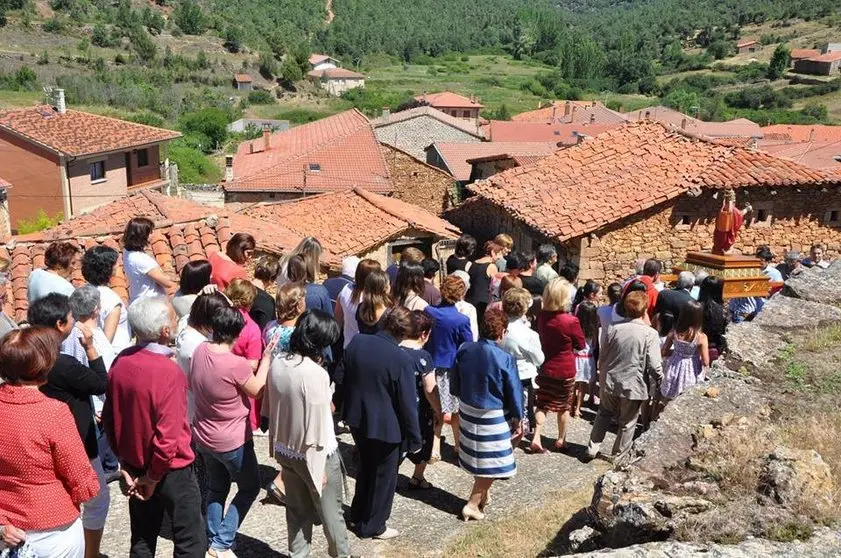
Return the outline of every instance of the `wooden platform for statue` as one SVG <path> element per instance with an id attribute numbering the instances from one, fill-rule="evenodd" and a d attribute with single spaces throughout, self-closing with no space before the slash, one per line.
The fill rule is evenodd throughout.
<path id="1" fill-rule="evenodd" d="M 773 287 L 767 276 L 762 272 L 761 261 L 756 257 L 740 255 L 719 255 L 706 252 L 689 252 L 686 257 L 686 261 L 673 267 L 676 274 L 682 271 L 690 271 L 694 273 L 703 271 L 722 280 L 724 284 L 723 295 L 725 299 L 744 297 L 768 297 Z"/>

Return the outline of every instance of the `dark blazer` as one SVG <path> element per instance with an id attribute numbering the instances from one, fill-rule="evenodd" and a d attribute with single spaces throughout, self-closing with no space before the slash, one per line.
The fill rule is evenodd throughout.
<path id="1" fill-rule="evenodd" d="M 91 400 L 92 396 L 105 394 L 107 384 L 107 372 L 102 357 L 89 362 L 89 367 L 84 365 L 72 356 L 60 354 L 54 366 L 48 376 L 47 383 L 40 387 L 40 391 L 48 397 L 67 403 L 74 418 L 88 457 L 92 459 L 98 456 L 97 437 Z"/>
<path id="2" fill-rule="evenodd" d="M 414 364 L 411 357 L 401 349 L 396 340 L 383 331 L 373 335 L 357 334 L 345 350 L 344 359 L 345 368 L 343 384 L 345 392 L 343 411 L 343 420 L 362 437 L 400 445 L 405 439 L 410 452 L 420 449 L 421 439 L 417 408 L 417 395 L 415 385 Z"/>
<path id="3" fill-rule="evenodd" d="M 692 299 L 690 292 L 683 289 L 665 289 L 658 294 L 655 312 L 657 314 L 671 314 L 675 322 L 679 316 L 680 310 L 684 303 Z"/>
<path id="4" fill-rule="evenodd" d="M 259 326 L 261 333 L 268 323 L 276 319 L 276 307 L 275 300 L 263 289 L 257 288 L 257 293 L 253 304 L 249 312 L 250 317 Z"/>

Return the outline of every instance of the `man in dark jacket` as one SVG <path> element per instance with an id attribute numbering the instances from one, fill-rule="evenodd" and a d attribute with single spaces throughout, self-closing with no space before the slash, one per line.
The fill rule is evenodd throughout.
<path id="1" fill-rule="evenodd" d="M 680 310 L 684 303 L 692 299 L 691 292 L 695 281 L 695 277 L 693 273 L 688 271 L 683 271 L 678 276 L 677 283 L 673 289 L 663 289 L 658 295 L 654 313 L 657 318 L 658 328 L 665 324 L 665 328 L 669 330 L 673 327 L 679 315 Z M 667 333 L 660 329 L 662 335 Z"/>
<path id="2" fill-rule="evenodd" d="M 397 481 L 401 445 L 406 439 L 410 454 L 421 449 L 421 436 L 418 422 L 417 399 L 412 359 L 398 344 L 409 334 L 411 326 L 409 309 L 397 306 L 384 318 L 384 331 L 371 335 L 362 334 L 355 336 L 347 348 L 344 355 L 345 373 L 344 378 L 345 394 L 343 418 L 350 430 L 359 452 L 360 463 L 355 493 L 350 512 L 350 520 L 358 535 L 363 538 L 389 539 L 398 536 L 399 532 L 386 526 L 391 510 Z"/>

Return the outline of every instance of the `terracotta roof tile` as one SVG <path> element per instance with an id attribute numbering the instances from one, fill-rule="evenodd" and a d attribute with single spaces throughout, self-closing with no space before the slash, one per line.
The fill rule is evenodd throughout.
<path id="1" fill-rule="evenodd" d="M 765 140 L 788 140 L 794 142 L 819 141 L 841 141 L 841 126 L 821 125 L 785 125 L 781 124 L 762 127 Z"/>
<path id="2" fill-rule="evenodd" d="M 791 49 L 791 59 L 794 60 L 809 58 L 815 57 L 821 54 L 820 50 L 814 49 Z"/>
<path id="3" fill-rule="evenodd" d="M 578 140 L 578 135 L 593 136 L 616 127 L 621 123 L 595 124 L 532 122 L 504 121 L 491 121 L 488 126 L 484 127 L 485 134 L 489 141 L 494 142 L 549 142 L 562 143 L 566 145 L 574 145 Z"/>
<path id="4" fill-rule="evenodd" d="M 760 144 L 759 149 L 776 156 L 786 158 L 816 169 L 836 169 L 841 168 L 841 139 L 834 141 L 822 141 L 787 143 L 782 143 L 767 145 Z"/>
<path id="5" fill-rule="evenodd" d="M 437 108 L 485 108 L 483 105 L 465 96 L 448 91 L 424 94 L 415 97 L 415 101 L 426 102 L 431 106 Z"/>
<path id="6" fill-rule="evenodd" d="M 721 145 L 651 121 L 623 125 L 573 147 L 558 151 L 531 166 L 511 169 L 469 186 L 471 191 L 508 211 L 512 215 L 549 237 L 565 240 L 594 231 L 608 224 L 678 196 L 691 189 L 706 188 L 749 187 L 771 185 L 815 185 L 841 182 L 841 174 L 811 169 L 803 165 L 756 151 Z"/>
<path id="7" fill-rule="evenodd" d="M 470 121 L 463 119 L 453 117 L 445 113 L 430 106 L 422 106 L 406 110 L 389 114 L 388 117 L 381 117 L 371 121 L 374 128 L 382 128 L 397 123 L 406 121 L 414 118 L 427 117 L 433 118 L 450 126 L 480 138 L 484 137 L 482 131 L 478 129 L 476 125 Z"/>
<path id="8" fill-rule="evenodd" d="M 754 37 L 746 37 L 737 42 L 737 48 L 741 48 L 755 44 L 759 44 L 760 40 Z"/>
<path id="9" fill-rule="evenodd" d="M 362 113 L 354 109 L 321 120 L 272 134 L 270 138 L 270 148 L 266 151 L 263 138 L 241 143 L 233 160 L 234 181 L 225 183 L 225 190 L 233 192 L 301 192 L 314 193 L 341 190 L 356 186 L 387 194 L 392 190 L 387 167 L 370 123 Z"/>
<path id="10" fill-rule="evenodd" d="M 389 239 L 403 235 L 407 229 L 419 229 L 440 238 L 457 238 L 459 229 L 433 214 L 421 208 L 397 199 L 380 195 L 358 188 L 338 192 L 321 194 L 290 202 L 267 204 L 256 204 L 241 210 L 243 215 L 272 222 L 280 222 L 290 229 L 302 235 L 315 235 L 325 248 L 342 257 L 350 255 L 362 256 Z"/>
<path id="11" fill-rule="evenodd" d="M 312 66 L 326 61 L 332 58 L 328 55 L 324 54 L 320 54 L 312 53 L 309 58 L 309 62 Z"/>
<path id="12" fill-rule="evenodd" d="M 809 61 L 818 62 L 833 62 L 841 59 L 841 52 L 831 52 L 808 58 Z"/>
<path id="13" fill-rule="evenodd" d="M 307 73 L 310 78 L 320 79 L 324 78 L 329 79 L 341 79 L 352 78 L 361 79 L 365 78 L 365 75 L 343 68 L 327 68 L 319 70 L 313 70 Z"/>
<path id="14" fill-rule="evenodd" d="M 598 101 L 565 101 L 554 101 L 551 105 L 532 111 L 526 112 L 513 116 L 511 120 L 517 122 L 543 122 L 572 123 L 583 124 L 587 123 L 602 124 L 617 124 L 626 122 L 627 118 L 623 115 L 606 107 Z"/>
<path id="15" fill-rule="evenodd" d="M 234 76 L 234 80 L 239 83 L 250 83 L 253 81 L 250 75 L 241 73 L 239 74 L 235 74 Z"/>
<path id="16" fill-rule="evenodd" d="M 436 150 L 445 163 L 450 173 L 456 180 L 465 181 L 470 179 L 472 165 L 467 160 L 497 155 L 524 155 L 547 156 L 558 149 L 555 142 L 486 142 L 482 143 L 436 143 L 428 148 Z"/>
<path id="17" fill-rule="evenodd" d="M 0 111 L 0 128 L 59 153 L 75 156 L 79 156 L 120 150 L 167 141 L 182 136 L 178 132 L 153 127 L 108 117 L 68 109 L 63 115 L 47 105 L 27 108 Z"/>
<path id="18" fill-rule="evenodd" d="M 27 279 L 31 270 L 44 265 L 44 251 L 49 243 L 55 241 L 70 242 L 84 249 L 97 245 L 106 245 L 121 252 L 120 239 L 126 223 L 131 217 L 142 216 L 152 219 L 156 226 L 150 238 L 149 252 L 169 276 L 176 277 L 189 260 L 203 259 L 226 243 L 232 229 L 254 235 L 259 250 L 280 255 L 294 248 L 304 235 L 290 230 L 274 222 L 268 222 L 247 216 L 230 213 L 224 209 L 207 207 L 188 200 L 169 197 L 154 191 L 140 191 L 101 207 L 88 214 L 78 216 L 56 227 L 36 233 L 12 237 L 4 248 L 11 257 L 12 303 L 15 318 L 19 321 L 25 319 L 28 304 L 26 295 Z M 127 298 L 127 284 L 120 260 L 111 284 L 121 297 Z M 321 258 L 326 265 L 337 266 L 341 259 L 326 246 Z M 78 261 L 73 273 L 74 285 L 83 283 Z"/>

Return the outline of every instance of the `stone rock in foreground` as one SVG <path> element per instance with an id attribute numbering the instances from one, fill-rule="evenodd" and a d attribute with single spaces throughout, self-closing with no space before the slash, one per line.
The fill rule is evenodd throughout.
<path id="1" fill-rule="evenodd" d="M 841 261 L 834 261 L 825 271 L 817 268 L 806 269 L 798 275 L 790 278 L 786 281 L 784 291 L 787 295 L 810 301 L 828 304 L 841 304 Z"/>
<path id="2" fill-rule="evenodd" d="M 841 532 L 825 528 L 818 528 L 808 541 L 783 543 L 759 539 L 749 539 L 737 545 L 704 544 L 672 542 L 658 542 L 636 545 L 621 549 L 608 549 L 575 555 L 582 558 L 754 558 L 836 558 L 841 556 Z"/>
<path id="3" fill-rule="evenodd" d="M 749 370 L 765 369 L 771 366 L 774 360 L 779 356 L 780 352 L 787 344 L 781 334 L 764 328 L 753 321 L 729 325 L 725 335 L 728 347 L 726 358 L 728 366 L 735 370 L 745 367 Z"/>
<path id="4" fill-rule="evenodd" d="M 807 501 L 821 499 L 830 502 L 835 488 L 834 481 L 829 467 L 815 450 L 798 450 L 780 446 L 772 453 L 766 457 L 761 480 L 760 490 L 781 505 L 788 506 L 794 505 L 799 501 Z"/>
<path id="5" fill-rule="evenodd" d="M 841 321 L 841 308 L 827 304 L 783 296 L 778 294 L 772 297 L 753 321 L 754 324 L 764 328 L 785 329 L 811 328 Z"/>

